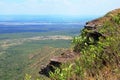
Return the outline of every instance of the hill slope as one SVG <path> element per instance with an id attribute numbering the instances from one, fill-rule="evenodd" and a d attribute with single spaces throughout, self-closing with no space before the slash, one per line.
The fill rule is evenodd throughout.
<path id="1" fill-rule="evenodd" d="M 53 72 L 50 72 L 50 78 L 53 80 L 119 80 L 120 78 L 120 9 L 116 9 L 108 13 L 104 16 L 100 18 L 86 23 L 85 28 L 82 30 L 80 35 L 75 37 L 74 37 L 73 41 L 74 49 L 73 47 L 73 52 L 74 52 L 81 55 L 74 60 L 66 63 L 64 63 L 58 68 Z"/>

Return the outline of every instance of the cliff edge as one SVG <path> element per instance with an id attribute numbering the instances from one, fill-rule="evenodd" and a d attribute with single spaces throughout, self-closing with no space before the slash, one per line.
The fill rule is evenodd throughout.
<path id="1" fill-rule="evenodd" d="M 74 46 L 73 50 L 71 51 L 69 50 L 59 56 L 52 58 L 46 68 L 42 69 L 41 72 L 41 73 L 45 72 L 52 80 L 119 80 L 120 78 L 120 9 L 116 9 L 108 13 L 104 16 L 100 18 L 96 19 L 92 21 L 87 22 L 84 28 L 81 32 L 80 35 L 73 38 L 72 43 Z"/>

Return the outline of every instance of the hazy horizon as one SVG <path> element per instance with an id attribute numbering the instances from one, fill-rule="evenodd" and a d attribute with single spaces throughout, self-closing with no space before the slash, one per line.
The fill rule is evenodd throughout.
<path id="1" fill-rule="evenodd" d="M 0 22 L 84 22 L 100 17 L 104 15 L 96 15 L 82 16 L 73 16 L 75 17 L 71 16 L 67 16 L 55 15 L 0 15 Z"/>

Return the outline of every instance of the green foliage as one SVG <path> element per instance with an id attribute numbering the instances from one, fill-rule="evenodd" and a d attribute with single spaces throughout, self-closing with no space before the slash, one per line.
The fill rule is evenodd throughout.
<path id="1" fill-rule="evenodd" d="M 32 75 L 26 74 L 24 78 L 24 80 L 33 80 L 31 76 Z M 36 80 L 41 80 L 39 79 L 33 79 Z"/>
<path id="2" fill-rule="evenodd" d="M 113 16 L 112 20 L 119 25 L 120 23 L 120 13 L 116 14 L 118 15 Z"/>
<path id="3" fill-rule="evenodd" d="M 52 72 L 48 73 L 50 74 L 50 78 L 53 80 L 69 80 L 72 76 L 71 72 L 74 70 L 72 70 L 73 64 L 70 64 L 67 68 L 65 67 L 61 69 L 60 68 L 56 68 L 55 72 L 54 73 Z"/>
<path id="4" fill-rule="evenodd" d="M 77 36 L 73 38 L 72 43 L 74 45 L 74 49 L 77 53 L 78 52 L 86 46 L 87 46 L 87 42 L 86 44 L 87 40 L 87 37 L 84 35 L 87 35 L 88 32 L 85 30 L 80 31 L 82 32 L 80 36 Z"/>
<path id="5" fill-rule="evenodd" d="M 31 76 L 27 74 L 26 73 L 24 80 L 31 80 Z"/>

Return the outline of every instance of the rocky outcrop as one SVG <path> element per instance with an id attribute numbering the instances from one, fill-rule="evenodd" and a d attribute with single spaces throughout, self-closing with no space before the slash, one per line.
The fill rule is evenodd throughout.
<path id="1" fill-rule="evenodd" d="M 59 66 L 63 63 L 57 61 L 51 60 L 53 61 L 49 61 L 51 62 L 46 66 L 42 68 L 41 67 L 41 71 L 39 73 L 48 77 L 49 77 L 49 72 L 54 72 L 55 70 L 54 66 L 55 67 L 61 67 Z"/>
<path id="2" fill-rule="evenodd" d="M 66 51 L 59 56 L 55 56 L 51 58 L 49 64 L 42 68 L 40 72 L 38 73 L 45 75 L 49 77 L 49 73 L 50 71 L 54 72 L 55 71 L 55 67 L 60 67 L 61 64 L 66 63 L 72 61 L 76 59 L 76 56 L 77 58 L 79 54 L 70 50 L 68 50 Z"/>

